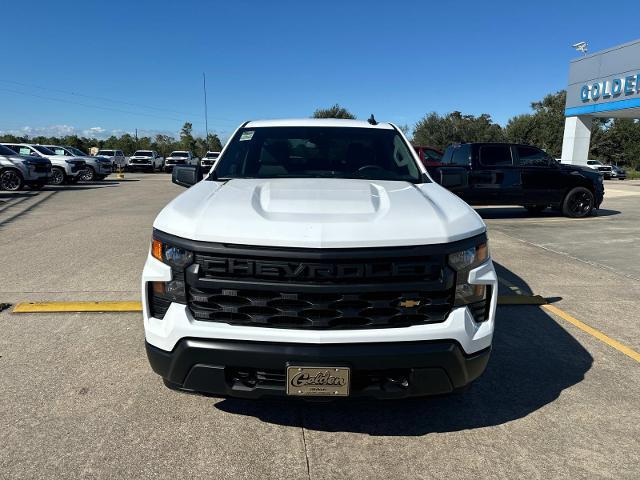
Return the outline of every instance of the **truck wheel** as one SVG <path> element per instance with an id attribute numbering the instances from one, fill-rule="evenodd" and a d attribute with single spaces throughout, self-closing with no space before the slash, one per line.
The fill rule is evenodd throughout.
<path id="1" fill-rule="evenodd" d="M 7 169 L 0 172 L 0 190 L 11 191 L 18 191 L 23 188 L 24 182 L 22 176 L 17 170 Z"/>
<path id="2" fill-rule="evenodd" d="M 566 216 L 572 218 L 580 218 L 588 216 L 592 213 L 594 206 L 594 196 L 591 191 L 584 187 L 576 187 L 570 191 L 565 197 L 562 207 L 562 213 Z"/>
<path id="3" fill-rule="evenodd" d="M 91 167 L 89 165 L 83 172 L 80 176 L 82 181 L 88 181 L 86 182 L 94 181 L 96 178 L 96 174 L 95 170 Z"/>
<path id="4" fill-rule="evenodd" d="M 526 205 L 524 206 L 530 214 L 535 215 L 539 214 L 544 211 L 547 207 L 547 205 Z"/>
<path id="5" fill-rule="evenodd" d="M 53 185 L 61 185 L 64 183 L 65 179 L 65 174 L 64 170 L 58 167 L 53 167 L 49 183 Z"/>

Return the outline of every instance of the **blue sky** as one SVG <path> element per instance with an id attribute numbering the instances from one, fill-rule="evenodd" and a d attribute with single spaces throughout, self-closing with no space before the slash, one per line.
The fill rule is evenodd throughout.
<path id="1" fill-rule="evenodd" d="M 191 121 L 197 133 L 204 132 L 202 71 L 208 76 L 209 129 L 226 138 L 237 125 L 247 119 L 309 116 L 316 108 L 339 103 L 364 119 L 372 113 L 380 120 L 412 125 L 430 110 L 442 113 L 458 110 L 472 114 L 488 113 L 502 125 L 513 115 L 527 112 L 531 101 L 565 87 L 569 60 L 578 54 L 569 45 L 586 39 L 592 52 L 638 38 L 637 14 L 625 15 L 614 3 L 582 1 L 493 2 L 461 1 L 454 2 L 352 1 L 162 1 L 27 1 L 2 3 L 3 39 L 0 51 L 5 64 L 0 77 L 0 131 L 21 131 L 33 134 L 74 133 L 103 137 L 113 132 L 167 133 L 176 135 L 184 121 Z"/>

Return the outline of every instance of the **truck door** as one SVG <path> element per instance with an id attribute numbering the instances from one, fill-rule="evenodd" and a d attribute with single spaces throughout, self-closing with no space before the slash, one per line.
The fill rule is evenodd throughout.
<path id="1" fill-rule="evenodd" d="M 535 147 L 527 146 L 516 146 L 515 148 L 521 170 L 522 182 L 524 198 L 524 204 L 539 205 L 548 205 L 554 203 L 559 203 L 562 199 L 564 188 L 563 176 L 556 161 L 543 151 Z"/>
<path id="2" fill-rule="evenodd" d="M 511 147 L 507 144 L 483 144 L 478 146 L 476 158 L 474 158 L 472 173 L 469 178 L 472 202 L 476 204 L 493 204 L 516 205 L 522 204 L 523 196 L 520 169 L 515 164 Z"/>
<path id="3" fill-rule="evenodd" d="M 427 167 L 428 172 L 436 182 L 441 183 L 442 175 L 459 175 L 460 185 L 455 187 L 446 187 L 466 201 L 470 202 L 469 173 L 471 168 L 470 147 L 467 143 L 461 145 L 450 145 L 446 150 L 440 161 L 440 165 L 434 165 Z"/>

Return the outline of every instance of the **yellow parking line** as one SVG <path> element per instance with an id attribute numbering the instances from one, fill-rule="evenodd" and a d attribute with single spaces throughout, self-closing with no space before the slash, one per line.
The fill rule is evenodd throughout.
<path id="1" fill-rule="evenodd" d="M 75 312 L 137 312 L 142 311 L 142 307 L 141 302 L 137 301 L 73 301 L 69 302 L 31 302 L 17 303 L 13 310 L 13 313 L 52 313 Z"/>
<path id="2" fill-rule="evenodd" d="M 640 353 L 637 352 L 623 344 L 613 339 L 596 329 L 582 322 L 560 309 L 552 305 L 546 304 L 548 305 L 542 305 L 543 308 L 572 324 L 578 328 L 617 350 L 640 363 Z"/>

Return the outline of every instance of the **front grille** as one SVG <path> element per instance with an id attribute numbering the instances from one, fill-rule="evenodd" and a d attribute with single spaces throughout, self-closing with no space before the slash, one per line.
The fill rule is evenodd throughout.
<path id="1" fill-rule="evenodd" d="M 180 165 L 185 164 L 185 160 L 167 160 L 166 163 L 168 165 Z"/>
<path id="2" fill-rule="evenodd" d="M 452 309 L 455 284 L 455 272 L 446 264 L 447 252 L 441 247 L 404 247 L 336 250 L 251 247 L 194 242 L 184 247 L 194 251 L 194 264 L 184 270 L 188 307 L 196 321 L 217 322 L 243 326 L 319 330 L 360 329 L 405 327 L 443 322 Z M 197 248 L 202 244 L 205 251 Z"/>
<path id="3" fill-rule="evenodd" d="M 135 164 L 144 164 L 148 165 L 151 164 L 150 160 L 140 159 L 132 159 L 131 158 L 130 163 Z"/>
<path id="4" fill-rule="evenodd" d="M 188 294 L 188 305 L 195 319 L 202 321 L 222 322 L 236 325 L 283 328 L 310 329 L 347 329 L 403 327 L 444 321 L 451 308 L 452 295 L 451 291 L 437 292 L 415 291 L 406 291 L 355 293 L 294 293 L 275 290 L 201 289 L 190 287 Z"/>

